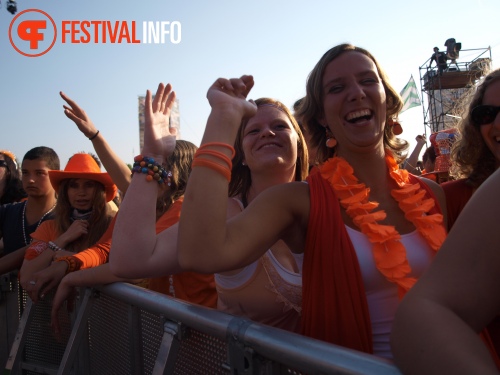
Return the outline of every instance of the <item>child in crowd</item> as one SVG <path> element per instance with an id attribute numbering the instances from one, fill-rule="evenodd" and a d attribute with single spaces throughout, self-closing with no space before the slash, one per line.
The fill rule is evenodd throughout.
<path id="1" fill-rule="evenodd" d="M 59 158 L 54 150 L 48 147 L 40 146 L 29 150 L 24 156 L 21 167 L 23 189 L 28 193 L 28 199 L 23 202 L 8 204 L 0 206 L 0 236 L 3 240 L 3 256 L 0 260 L 0 274 L 16 270 L 21 267 L 26 249 L 32 242 L 31 234 L 45 221 L 53 218 L 53 213 L 56 203 L 56 194 L 49 180 L 49 171 L 61 169 Z"/>

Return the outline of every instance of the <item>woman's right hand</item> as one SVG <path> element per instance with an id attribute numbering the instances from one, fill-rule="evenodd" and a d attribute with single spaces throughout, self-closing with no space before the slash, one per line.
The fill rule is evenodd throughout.
<path id="1" fill-rule="evenodd" d="M 88 220 L 75 220 L 66 231 L 66 232 L 61 235 L 56 241 L 58 245 L 63 248 L 68 244 L 72 242 L 82 236 L 88 233 Z"/>
<path id="2" fill-rule="evenodd" d="M 207 98 L 211 107 L 213 112 L 221 111 L 237 117 L 239 121 L 244 118 L 254 116 L 257 110 L 255 103 L 247 100 L 247 97 L 254 84 L 253 76 L 249 75 L 244 75 L 239 78 L 226 79 L 222 78 L 217 79 L 207 92 Z"/>

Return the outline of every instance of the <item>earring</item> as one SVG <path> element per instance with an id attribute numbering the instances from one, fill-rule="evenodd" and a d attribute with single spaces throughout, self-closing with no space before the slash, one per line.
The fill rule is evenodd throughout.
<path id="1" fill-rule="evenodd" d="M 393 126 L 393 132 L 395 135 L 399 135 L 402 134 L 403 130 L 401 124 L 399 122 L 395 122 Z"/>
<path id="2" fill-rule="evenodd" d="M 386 124 L 392 128 L 392 131 L 395 136 L 402 134 L 403 130 L 401 124 L 397 121 L 391 118 L 389 118 L 386 123 L 388 123 Z"/>
<path id="3" fill-rule="evenodd" d="M 337 145 L 337 141 L 333 136 L 328 138 L 327 137 L 326 143 L 326 147 L 329 148 L 333 148 Z"/>
<path id="4" fill-rule="evenodd" d="M 245 162 L 243 161 L 241 162 L 242 166 L 246 166 Z"/>

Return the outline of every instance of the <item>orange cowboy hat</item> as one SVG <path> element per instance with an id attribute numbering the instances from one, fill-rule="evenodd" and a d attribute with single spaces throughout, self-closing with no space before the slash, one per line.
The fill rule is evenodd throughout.
<path id="1" fill-rule="evenodd" d="M 104 186 L 106 194 L 106 200 L 109 202 L 114 198 L 117 192 L 117 187 L 107 172 L 101 172 L 100 168 L 92 156 L 85 153 L 77 153 L 71 157 L 63 171 L 49 170 L 49 177 L 52 185 L 55 191 L 58 191 L 61 181 L 65 179 L 87 179 L 94 180 L 101 183 Z"/>

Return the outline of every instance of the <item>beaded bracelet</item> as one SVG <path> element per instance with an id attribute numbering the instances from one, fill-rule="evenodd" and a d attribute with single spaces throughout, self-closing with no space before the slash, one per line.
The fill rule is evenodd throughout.
<path id="1" fill-rule="evenodd" d="M 64 249 L 55 244 L 53 241 L 49 241 L 48 243 L 48 247 L 54 251 L 56 252 L 60 251 L 64 251 Z"/>
<path id="2" fill-rule="evenodd" d="M 146 181 L 151 181 L 156 180 L 160 185 L 166 183 L 169 187 L 171 184 L 170 179 L 171 181 L 172 174 L 170 171 L 166 171 L 161 164 L 157 163 L 153 158 L 145 156 L 139 155 L 134 158 L 134 164 L 132 169 L 132 173 L 141 173 L 146 174 Z"/>
<path id="3" fill-rule="evenodd" d="M 76 259 L 72 256 L 63 256 L 65 257 L 61 257 L 55 260 L 56 262 L 60 262 L 61 261 L 67 263 L 68 267 L 65 274 L 76 271 L 77 269 L 77 264 Z"/>

